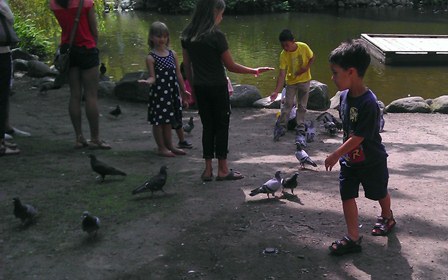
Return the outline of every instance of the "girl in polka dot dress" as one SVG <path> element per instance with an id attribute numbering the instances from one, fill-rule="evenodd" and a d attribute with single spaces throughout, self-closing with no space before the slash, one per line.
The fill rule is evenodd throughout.
<path id="1" fill-rule="evenodd" d="M 148 43 L 151 50 L 146 60 L 149 76 L 148 80 L 139 80 L 139 82 L 147 83 L 151 85 L 151 90 L 149 95 L 148 112 L 148 120 L 153 126 L 153 132 L 154 138 L 158 147 L 158 154 L 162 156 L 173 157 L 176 155 L 184 155 L 187 153 L 173 146 L 171 132 L 172 128 L 177 129 L 182 128 L 182 100 L 179 94 L 179 90 L 184 96 L 183 100 L 187 100 L 190 93 L 185 90 L 185 86 L 182 78 L 176 53 L 169 48 L 169 32 L 167 26 L 161 22 L 155 22 L 151 24 L 148 39 Z"/>

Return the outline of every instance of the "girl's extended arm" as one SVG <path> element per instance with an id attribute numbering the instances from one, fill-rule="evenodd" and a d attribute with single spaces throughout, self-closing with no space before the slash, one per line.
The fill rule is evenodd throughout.
<path id="1" fill-rule="evenodd" d="M 331 171 L 333 166 L 337 163 L 340 157 L 351 151 L 357 147 L 363 142 L 364 138 L 359 136 L 352 135 L 349 139 L 342 144 L 338 149 L 328 156 L 325 160 L 325 167 L 327 171 Z"/>
<path id="2" fill-rule="evenodd" d="M 270 67 L 266 67 L 250 68 L 245 66 L 234 62 L 229 50 L 227 50 L 221 54 L 221 59 L 224 65 L 228 71 L 236 73 L 249 74 L 253 74 L 257 76 L 262 73 L 268 71 L 274 70 L 275 69 Z"/>

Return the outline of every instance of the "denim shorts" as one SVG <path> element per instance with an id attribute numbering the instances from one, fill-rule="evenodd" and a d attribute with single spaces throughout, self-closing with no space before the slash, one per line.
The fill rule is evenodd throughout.
<path id="1" fill-rule="evenodd" d="M 387 159 L 385 159 L 369 167 L 361 168 L 348 167 L 344 164 L 341 164 L 341 168 L 339 178 L 341 199 L 345 200 L 359 197 L 359 187 L 361 183 L 365 193 L 365 197 L 372 200 L 379 200 L 386 197 L 388 184 L 389 174 L 387 166 Z"/>
<path id="2" fill-rule="evenodd" d="M 84 70 L 99 66 L 99 52 L 98 48 L 91 48 L 89 49 L 85 47 L 72 46 L 70 56 L 70 68 L 74 67 L 78 67 L 82 70 Z M 61 48 L 61 52 L 64 53 L 68 50 L 68 45 L 63 45 Z"/>

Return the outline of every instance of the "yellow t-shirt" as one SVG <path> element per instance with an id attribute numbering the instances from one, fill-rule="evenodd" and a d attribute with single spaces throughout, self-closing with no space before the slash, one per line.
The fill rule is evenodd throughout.
<path id="1" fill-rule="evenodd" d="M 279 68 L 285 70 L 286 70 L 286 74 L 285 81 L 287 85 L 290 85 L 298 83 L 306 82 L 311 80 L 311 73 L 310 69 L 306 72 L 298 76 L 294 75 L 300 68 L 305 67 L 313 56 L 313 52 L 308 45 L 302 42 L 295 42 L 298 48 L 293 52 L 288 52 L 284 50 L 280 53 L 280 63 Z"/>

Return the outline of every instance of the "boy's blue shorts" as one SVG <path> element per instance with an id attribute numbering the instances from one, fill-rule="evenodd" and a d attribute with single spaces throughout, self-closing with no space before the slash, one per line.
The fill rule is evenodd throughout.
<path id="1" fill-rule="evenodd" d="M 363 168 L 358 168 L 348 167 L 344 164 L 341 164 L 341 168 L 339 177 L 340 185 L 340 194 L 342 200 L 347 200 L 353 198 L 357 198 L 359 195 L 359 185 L 362 184 L 365 193 L 365 197 L 372 200 L 379 200 L 386 197 L 388 184 L 389 174 L 387 166 L 387 159 L 383 159 L 385 160 L 371 166 Z"/>

